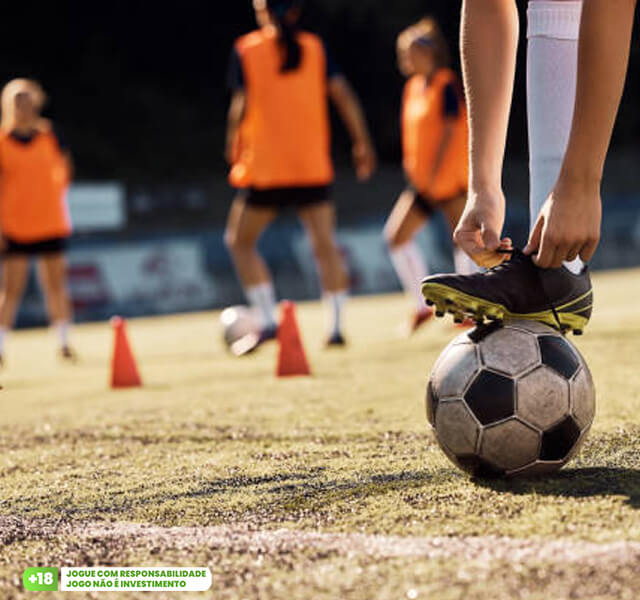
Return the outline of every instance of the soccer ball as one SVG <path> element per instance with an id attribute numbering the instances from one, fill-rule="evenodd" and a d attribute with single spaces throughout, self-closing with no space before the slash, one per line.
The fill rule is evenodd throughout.
<path id="1" fill-rule="evenodd" d="M 222 328 L 223 338 L 226 345 L 233 353 L 238 355 L 242 353 L 246 346 L 255 345 L 255 340 L 260 336 L 260 325 L 254 313 L 249 307 L 243 306 L 234 306 L 225 309 L 220 316 L 220 323 Z"/>
<path id="2" fill-rule="evenodd" d="M 429 381 L 427 395 L 427 417 L 444 452 L 457 466 L 477 476 L 489 477 L 537 476 L 557 471 L 576 454 L 583 442 L 593 421 L 595 412 L 595 390 L 590 372 L 582 356 L 568 340 L 548 326 L 532 321 L 514 320 L 479 327 L 456 338 L 449 344 L 436 362 Z"/>

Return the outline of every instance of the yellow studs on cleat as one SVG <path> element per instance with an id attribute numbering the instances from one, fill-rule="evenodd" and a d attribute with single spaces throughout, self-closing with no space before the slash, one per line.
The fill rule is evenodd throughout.
<path id="1" fill-rule="evenodd" d="M 525 314 L 510 313 L 503 305 L 493 303 L 462 293 L 442 285 L 429 283 L 422 287 L 427 305 L 435 307 L 435 316 L 442 317 L 448 313 L 452 315 L 456 323 L 464 322 L 465 318 L 470 318 L 479 325 L 486 321 L 501 322 L 507 319 L 527 319 L 543 323 L 565 334 L 572 331 L 576 335 L 581 335 L 589 319 L 580 314 L 564 311 L 557 313 L 551 310 Z M 556 320 L 559 315 L 560 323 Z"/>

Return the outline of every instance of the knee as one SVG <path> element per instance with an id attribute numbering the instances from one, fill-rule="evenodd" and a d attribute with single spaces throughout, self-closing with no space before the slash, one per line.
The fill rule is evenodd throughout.
<path id="1" fill-rule="evenodd" d="M 3 277 L 2 284 L 2 292 L 5 297 L 10 299 L 17 298 L 21 295 L 23 290 L 26 283 L 26 278 L 23 282 L 22 278 L 18 277 L 6 276 L 8 277 Z"/>
<path id="2" fill-rule="evenodd" d="M 334 256 L 339 255 L 339 251 L 336 242 L 331 238 L 324 238 L 320 239 L 316 239 L 312 241 L 312 251 L 317 260 L 321 262 L 329 260 Z"/>
<path id="3" fill-rule="evenodd" d="M 65 278 L 60 278 L 54 280 L 49 283 L 48 287 L 51 294 L 57 297 L 65 296 L 67 293 L 67 287 Z"/>
<path id="4" fill-rule="evenodd" d="M 234 233 L 230 229 L 226 229 L 224 233 L 223 239 L 225 247 L 230 251 L 233 252 L 234 246 L 236 241 L 236 237 Z"/>
<path id="5" fill-rule="evenodd" d="M 383 231 L 383 235 L 385 242 L 390 250 L 393 251 L 405 244 L 408 240 L 404 240 L 400 230 L 394 229 L 387 225 Z"/>
<path id="6" fill-rule="evenodd" d="M 13 303 L 17 303 L 20 298 L 22 293 L 22 289 L 19 285 L 15 284 L 3 284 L 2 289 L 2 299 L 6 304 L 6 302 Z"/>
<path id="7" fill-rule="evenodd" d="M 224 236 L 224 243 L 228 250 L 233 254 L 241 253 L 252 250 L 254 247 L 254 243 L 241 236 L 235 231 L 231 229 L 226 229 Z"/>
<path id="8" fill-rule="evenodd" d="M 394 247 L 398 245 L 397 238 L 397 227 L 394 227 L 391 222 L 391 217 L 385 224 L 383 230 L 383 237 L 386 244 L 390 249 L 394 249 Z"/>

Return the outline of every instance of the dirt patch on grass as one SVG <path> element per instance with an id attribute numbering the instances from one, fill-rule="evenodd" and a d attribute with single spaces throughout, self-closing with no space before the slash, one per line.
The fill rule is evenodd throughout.
<path id="1" fill-rule="evenodd" d="M 409 537 L 357 534 L 307 532 L 292 530 L 253 530 L 241 525 L 206 527 L 164 527 L 124 522 L 57 522 L 46 520 L 30 520 L 13 517 L 0 517 L 0 544 L 5 545 L 23 541 L 72 539 L 80 546 L 121 547 L 125 546 L 152 547 L 158 552 L 169 551 L 186 551 L 195 549 L 257 555 L 282 555 L 302 553 L 383 559 L 405 558 L 446 559 L 475 563 L 479 565 L 500 562 L 515 564 L 542 563 L 576 563 L 597 567 L 605 564 L 634 565 L 640 570 L 640 542 L 589 543 L 573 540 L 518 539 L 494 536 L 460 537 Z"/>

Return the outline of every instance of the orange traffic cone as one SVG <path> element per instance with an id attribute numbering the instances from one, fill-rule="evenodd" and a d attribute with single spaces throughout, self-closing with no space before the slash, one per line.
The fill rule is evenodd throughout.
<path id="1" fill-rule="evenodd" d="M 126 332 L 126 327 L 125 320 L 119 317 L 112 317 L 111 322 L 114 332 L 114 343 L 112 359 L 111 387 L 116 388 L 137 387 L 142 385 L 141 378 L 137 366 L 136 361 L 131 349 Z"/>
<path id="2" fill-rule="evenodd" d="M 279 350 L 276 374 L 279 377 L 288 376 L 311 375 L 310 369 L 300 335 L 295 314 L 295 304 L 289 301 L 282 302 L 282 316 L 278 331 Z"/>

